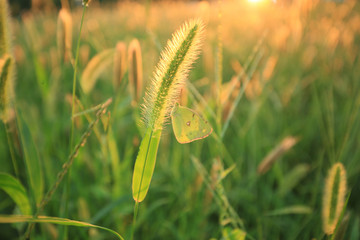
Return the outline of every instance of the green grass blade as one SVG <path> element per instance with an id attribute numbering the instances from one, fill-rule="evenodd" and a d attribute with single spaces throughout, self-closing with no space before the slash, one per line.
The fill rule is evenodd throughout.
<path id="1" fill-rule="evenodd" d="M 10 175 L 5 173 L 0 173 L 0 189 L 4 190 L 14 201 L 18 206 L 19 207 L 21 212 L 26 215 L 31 215 L 32 213 L 30 203 L 25 189 L 23 186 L 17 179 Z"/>
<path id="2" fill-rule="evenodd" d="M 25 222 L 40 223 L 51 223 L 55 224 L 71 226 L 80 227 L 85 227 L 96 228 L 104 230 L 109 232 L 113 234 L 122 240 L 124 239 L 121 235 L 116 232 L 115 231 L 108 228 L 96 225 L 91 224 L 86 222 L 77 221 L 64 218 L 41 216 L 35 218 L 31 216 L 21 215 L 0 215 L 0 223 L 21 223 Z"/>
<path id="3" fill-rule="evenodd" d="M 115 136 L 114 137 L 113 129 L 110 127 L 108 131 L 108 144 L 109 152 L 111 163 L 111 168 L 113 175 L 113 182 L 114 180 L 113 189 L 113 196 L 115 197 L 119 197 L 121 193 L 121 184 L 120 165 L 120 158 Z"/>
<path id="4" fill-rule="evenodd" d="M 25 163 L 30 184 L 30 187 L 34 197 L 36 204 L 39 205 L 41 201 L 43 196 L 44 185 L 43 178 L 43 174 L 40 159 L 29 128 L 22 116 L 22 115 L 19 111 L 17 115 L 18 117 L 18 123 L 24 155 Z"/>
<path id="5" fill-rule="evenodd" d="M 33 57 L 34 71 L 35 69 L 36 78 L 39 88 L 44 98 L 48 95 L 49 91 L 49 82 L 46 70 L 44 66 L 41 63 L 38 56 L 34 53 Z"/>
<path id="6" fill-rule="evenodd" d="M 284 178 L 281 182 L 279 189 L 279 194 L 282 196 L 284 196 L 300 183 L 302 179 L 304 179 L 309 172 L 310 168 L 311 167 L 307 164 L 299 164 L 293 168 L 290 172 L 286 174 Z"/>
<path id="7" fill-rule="evenodd" d="M 266 216 L 279 216 L 293 214 L 310 214 L 313 212 L 311 208 L 307 206 L 303 205 L 292 205 L 294 206 L 290 206 L 279 209 L 274 210 L 266 214 Z"/>
<path id="8" fill-rule="evenodd" d="M 140 202 L 144 200 L 148 191 L 154 170 L 156 159 L 157 152 L 161 136 L 161 130 L 156 130 L 154 131 L 150 128 L 148 128 L 142 141 L 141 140 L 140 148 L 135 164 L 133 176 L 133 182 L 132 187 L 133 197 L 136 202 Z"/>

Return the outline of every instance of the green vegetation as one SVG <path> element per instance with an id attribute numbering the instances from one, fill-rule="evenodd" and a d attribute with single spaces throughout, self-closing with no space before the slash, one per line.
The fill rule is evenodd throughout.
<path id="1" fill-rule="evenodd" d="M 232 2 L 207 3 L 128 3 L 104 5 L 92 0 L 86 10 L 81 35 L 79 31 L 83 8 L 67 10 L 58 18 L 59 12 L 28 12 L 10 22 L 12 36 L 0 36 L 8 47 L 0 59 L 5 63 L 11 60 L 12 82 L 17 82 L 6 109 L 6 121 L 0 121 L 0 239 L 18 239 L 29 233 L 32 239 L 130 239 L 133 232 L 136 239 L 360 239 L 360 194 L 358 190 L 360 175 L 360 3 L 350 0 L 340 4 L 326 1 L 299 1 L 291 6 L 261 3 Z M 156 65 L 172 33 L 190 19 L 201 18 L 205 26 L 198 59 L 194 62 L 182 90 L 176 92 L 166 110 L 149 108 L 145 126 L 140 124 L 142 97 L 149 88 Z M 155 167 L 148 192 L 141 197 L 142 202 L 134 207 L 132 184 L 135 163 L 142 139 L 150 139 L 151 128 L 158 117 L 164 118 L 156 129 L 158 147 Z M 209 137 L 185 144 L 178 143 L 173 133 L 169 114 L 175 102 L 192 109 L 207 120 L 213 129 Z M 336 171 L 326 194 L 325 181 L 331 167 L 340 163 L 345 167 Z M 331 231 L 324 230 L 325 209 L 331 217 Z M 133 39 L 137 39 L 136 54 L 129 58 L 129 46 Z M 133 80 L 129 82 L 129 71 L 133 71 Z M 79 54 L 75 54 L 79 35 Z M 0 16 L 3 23 L 11 18 Z"/>

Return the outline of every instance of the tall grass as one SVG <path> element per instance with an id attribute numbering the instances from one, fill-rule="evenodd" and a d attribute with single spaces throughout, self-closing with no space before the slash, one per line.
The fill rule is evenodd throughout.
<path id="1" fill-rule="evenodd" d="M 164 239 L 325 239 L 360 239 L 359 195 L 356 188 L 359 177 L 359 98 L 359 41 L 360 29 L 359 4 L 355 1 L 336 3 L 329 1 L 310 2 L 302 1 L 290 6 L 281 6 L 274 4 L 250 4 L 245 1 L 235 2 L 222 2 L 221 31 L 219 31 L 218 4 L 209 3 L 153 3 L 147 7 L 139 3 L 118 3 L 107 5 L 102 1 L 94 1 L 87 10 L 82 30 L 76 79 L 80 84 L 72 98 L 75 60 L 65 63 L 59 60 L 57 39 L 58 11 L 48 12 L 23 12 L 22 16 L 6 19 L 13 28 L 11 59 L 17 77 L 16 94 L 16 109 L 10 104 L 7 112 L 10 120 L 0 126 L 0 164 L 0 239 L 13 239 L 25 234 L 27 222 L 36 223 L 31 233 L 31 238 L 42 239 L 60 238 L 66 236 L 70 239 L 108 239 L 118 234 L 127 239 Z M 203 115 L 216 130 L 205 140 L 182 145 L 177 142 L 167 121 L 158 121 L 166 111 L 145 110 L 148 119 L 142 128 L 136 125 L 142 92 L 137 96 L 130 91 L 129 67 L 122 69 L 119 59 L 129 65 L 127 57 L 118 58 L 116 44 L 126 45 L 125 51 L 127 56 L 131 40 L 137 38 L 141 46 L 143 81 L 143 89 L 155 95 L 153 104 L 149 104 L 148 109 L 155 109 L 158 90 L 150 88 L 152 75 L 160 52 L 173 30 L 187 19 L 200 17 L 206 22 L 206 37 L 202 41 L 201 54 L 176 94 L 175 100 Z M 138 201 L 134 220 L 133 176 L 135 161 L 149 136 L 145 130 L 154 126 L 161 129 L 156 148 L 156 168 L 150 167 L 149 190 L 136 197 Z M 330 205 L 324 204 L 324 191 L 331 189 L 331 196 L 338 196 L 336 175 L 332 188 L 326 187 L 326 178 L 332 165 L 340 162 L 346 170 L 346 197 L 340 199 L 330 197 Z M 71 4 L 72 36 L 79 36 L 82 8 Z M 67 188 L 69 198 L 65 201 L 62 194 L 67 183 L 64 169 L 71 169 L 71 181 Z M 94 121 L 99 121 L 91 127 L 94 134 L 86 137 L 86 144 L 80 144 L 81 136 Z M 327 210 L 333 234 L 326 234 L 324 223 L 328 222 L 320 212 Z M 113 102 L 101 117 L 97 116 L 105 100 L 113 97 Z M 94 82 L 89 92 L 84 91 L 83 78 Z M 79 143 L 81 147 L 69 166 L 70 154 Z M 109 54 L 95 64 L 89 64 L 105 51 Z M 72 39 L 73 57 L 76 58 L 77 37 Z M 70 150 L 71 120 L 73 124 L 74 139 Z M 221 56 L 216 54 L 221 37 Z M 219 56 L 222 58 L 222 70 L 218 71 Z M 337 204 L 342 202 L 343 206 L 339 216 Z M 68 209 L 66 217 L 63 210 L 66 203 Z M 342 172 L 336 164 L 339 179 Z M 68 224 L 67 230 L 62 229 L 61 224 Z M 131 104 L 136 96 L 138 104 Z M 113 231 L 102 231 L 103 226 Z M 46 204 L 38 210 L 45 198 Z"/>

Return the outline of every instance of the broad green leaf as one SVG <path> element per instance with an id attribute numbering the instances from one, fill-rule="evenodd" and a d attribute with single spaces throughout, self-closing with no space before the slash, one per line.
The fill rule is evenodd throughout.
<path id="1" fill-rule="evenodd" d="M 266 214 L 266 216 L 277 216 L 281 215 L 298 214 L 310 214 L 312 213 L 312 209 L 310 207 L 303 205 L 295 205 L 287 207 L 286 207 L 279 209 L 274 210 Z"/>
<path id="2" fill-rule="evenodd" d="M 99 76 L 104 72 L 107 67 L 111 65 L 113 61 L 114 51 L 114 49 L 108 49 L 102 51 L 92 58 L 85 68 L 83 73 L 82 74 L 80 82 L 81 88 L 83 89 L 84 93 L 88 94 L 93 88 Z"/>
<path id="3" fill-rule="evenodd" d="M 144 200 L 148 191 L 155 166 L 157 152 L 161 136 L 161 130 L 154 131 L 150 128 L 148 128 L 141 142 L 139 152 L 135 164 L 133 176 L 133 180 L 132 187 L 133 197 L 136 202 L 140 202 Z"/>
<path id="4" fill-rule="evenodd" d="M 21 215 L 0 215 L 0 223 L 20 223 L 24 222 L 43 223 L 50 223 L 62 225 L 81 227 L 87 227 L 96 228 L 100 229 L 105 230 L 115 235 L 120 239 L 123 240 L 124 238 L 119 234 L 113 230 L 100 226 L 91 224 L 89 223 L 78 221 L 62 218 L 55 217 L 41 216 L 35 218 L 31 216 Z"/>
<path id="5" fill-rule="evenodd" d="M 5 173 L 0 173 L 0 189 L 4 190 L 14 201 L 17 205 L 22 213 L 26 215 L 31 215 L 31 208 L 27 193 L 26 192 L 25 188 L 23 186 L 17 179 L 10 175 Z"/>
<path id="6" fill-rule="evenodd" d="M 43 179 L 43 174 L 42 170 L 39 156 L 35 145 L 29 129 L 20 112 L 18 112 L 18 123 L 24 155 L 25 163 L 27 170 L 27 174 L 29 179 L 30 185 L 31 190 L 34 196 L 34 198 L 37 204 L 40 204 L 43 196 L 43 190 L 44 186 Z"/>

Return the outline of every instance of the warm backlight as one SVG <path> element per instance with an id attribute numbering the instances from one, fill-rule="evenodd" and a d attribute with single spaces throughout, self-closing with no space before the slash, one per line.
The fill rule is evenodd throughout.
<path id="1" fill-rule="evenodd" d="M 248 0 L 248 2 L 255 3 L 261 2 L 263 0 Z"/>

